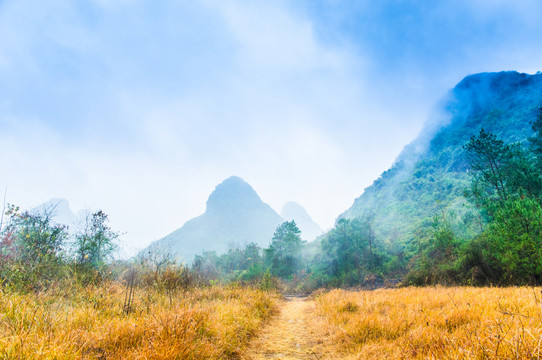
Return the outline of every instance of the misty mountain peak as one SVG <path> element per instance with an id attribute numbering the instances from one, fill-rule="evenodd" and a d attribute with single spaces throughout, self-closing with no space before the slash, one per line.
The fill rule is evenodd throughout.
<path id="1" fill-rule="evenodd" d="M 68 200 L 61 198 L 54 198 L 32 209 L 32 212 L 51 212 L 52 217 L 53 221 L 60 224 L 67 225 L 71 227 L 75 224 L 77 217 L 73 212 L 70 207 Z"/>
<path id="2" fill-rule="evenodd" d="M 297 217 L 310 218 L 310 217 L 305 208 L 298 203 L 293 201 L 291 201 L 284 204 L 284 205 L 281 212 L 281 216 L 285 219 L 289 219 L 295 217 Z"/>
<path id="3" fill-rule="evenodd" d="M 254 189 L 240 177 L 232 176 L 216 186 L 207 201 L 207 208 L 204 214 L 188 221 L 180 228 L 150 245 L 150 249 L 155 248 L 169 251 L 183 261 L 190 263 L 196 255 L 204 251 L 214 251 L 220 254 L 226 253 L 230 246 L 242 246 L 253 242 L 262 247 L 268 246 L 278 225 L 284 220 L 268 205 L 262 201 Z"/>
<path id="4" fill-rule="evenodd" d="M 280 216 L 285 220 L 289 221 L 294 220 L 302 233 L 302 237 L 307 240 L 310 241 L 314 240 L 315 238 L 323 233 L 323 231 L 319 225 L 315 223 L 304 207 L 296 202 L 291 201 L 286 203 L 283 207 Z"/>
<path id="5" fill-rule="evenodd" d="M 226 211 L 229 209 L 244 209 L 262 203 L 262 201 L 254 189 L 246 182 L 241 178 L 236 176 L 232 176 L 220 183 L 210 195 L 207 201 L 207 212 L 219 212 Z"/>

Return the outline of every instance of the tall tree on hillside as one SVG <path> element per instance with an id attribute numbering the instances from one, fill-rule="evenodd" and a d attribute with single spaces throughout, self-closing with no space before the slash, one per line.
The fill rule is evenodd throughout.
<path id="1" fill-rule="evenodd" d="M 500 140 L 493 134 L 487 132 L 482 128 L 479 135 L 471 137 L 470 141 L 464 146 L 470 167 L 478 176 L 478 180 L 487 188 L 488 192 L 494 192 L 500 201 L 504 202 L 508 197 L 508 191 L 506 185 L 506 164 L 511 152 L 511 147 Z"/>
<path id="2" fill-rule="evenodd" d="M 494 219 L 483 236 L 486 245 L 484 251 L 489 264 L 494 268 L 498 269 L 499 278 L 497 280 L 505 284 L 536 285 L 542 283 L 542 209 L 539 203 L 532 199 L 526 197 L 509 201 L 500 209 L 496 213 Z"/>
<path id="3" fill-rule="evenodd" d="M 300 258 L 302 247 L 302 245 L 306 242 L 301 239 L 300 234 L 301 232 L 298 228 L 294 220 L 289 222 L 287 221 L 278 226 L 274 234 L 270 247 L 265 249 L 266 261 L 273 275 L 283 278 L 287 278 L 296 273 L 300 268 Z"/>
<path id="4" fill-rule="evenodd" d="M 535 133 L 530 139 L 532 150 L 536 157 L 538 161 L 538 167 L 542 170 L 542 106 L 539 110 L 538 115 L 536 119 L 532 124 L 532 128 Z"/>
<path id="5" fill-rule="evenodd" d="M 506 144 L 493 134 L 485 132 L 482 128 L 478 136 L 473 136 L 468 143 L 464 146 L 470 166 L 474 173 L 473 192 L 479 203 L 487 208 L 493 205 L 495 199 L 500 208 L 510 199 L 525 196 L 538 199 L 542 193 L 542 180 L 536 167 L 535 160 L 532 153 L 523 148 L 522 144 L 518 143 L 512 144 Z"/>

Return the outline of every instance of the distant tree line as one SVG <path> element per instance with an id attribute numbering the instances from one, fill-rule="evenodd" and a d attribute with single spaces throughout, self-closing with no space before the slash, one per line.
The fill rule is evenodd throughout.
<path id="1" fill-rule="evenodd" d="M 178 263 L 173 255 L 167 252 L 153 251 L 130 261 L 113 261 L 119 235 L 109 227 L 107 215 L 100 210 L 85 215 L 77 231 L 70 234 L 66 226 L 53 222 L 53 208 L 42 212 L 24 212 L 14 205 L 4 206 L 0 220 L 0 286 L 17 290 L 36 291 L 67 280 L 83 285 L 119 278 L 168 292 L 195 284 L 204 285 L 218 282 L 251 284 L 267 290 L 281 286 L 287 291 L 309 291 L 321 287 L 374 287 L 388 285 L 468 284 L 473 285 L 542 285 L 542 108 L 532 125 L 534 135 L 527 141 L 509 144 L 483 129 L 463 146 L 463 150 L 470 177 L 470 184 L 464 195 L 476 210 L 460 213 L 444 211 L 421 223 L 407 243 L 401 245 L 375 235 L 374 227 L 375 217 L 339 219 L 333 228 L 311 243 L 304 241 L 295 221 L 286 221 L 278 226 L 267 249 L 250 242 L 246 247 L 231 247 L 227 253 L 204 252 L 196 257 L 190 266 Z"/>
<path id="2" fill-rule="evenodd" d="M 295 222 L 285 222 L 277 228 L 269 248 L 261 249 L 255 244 L 249 244 L 245 249 L 233 248 L 226 254 L 218 256 L 214 253 L 204 253 L 196 258 L 193 268 L 211 278 L 232 281 L 252 281 L 263 278 L 266 273 L 293 285 L 298 289 L 310 290 L 320 287 L 371 287 L 397 284 L 412 285 L 444 284 L 497 285 L 542 285 L 542 108 L 532 126 L 534 134 L 528 141 L 506 144 L 495 135 L 483 129 L 462 147 L 470 178 L 470 185 L 464 195 L 476 210 L 460 214 L 450 211 L 443 211 L 421 223 L 410 240 L 404 244 L 395 244 L 389 239 L 379 239 L 373 230 L 374 218 L 339 219 L 332 229 L 311 243 L 303 242 Z"/>

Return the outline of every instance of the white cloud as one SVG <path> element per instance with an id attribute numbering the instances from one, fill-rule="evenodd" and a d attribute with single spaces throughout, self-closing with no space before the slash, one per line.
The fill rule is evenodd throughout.
<path id="1" fill-rule="evenodd" d="M 115 228 L 126 232 L 125 242 L 139 248 L 181 226 L 187 220 L 202 213 L 207 198 L 214 186 L 232 174 L 245 178 L 277 211 L 288 200 L 299 201 L 322 226 L 327 228 L 378 175 L 389 166 L 404 145 L 418 133 L 434 100 L 457 80 L 455 66 L 465 69 L 467 60 L 428 74 L 422 71 L 432 57 L 423 53 L 408 59 L 395 59 L 380 65 L 379 43 L 372 44 L 367 32 L 322 39 L 321 22 L 289 1 L 241 2 L 204 1 L 163 3 L 140 0 L 91 1 L 76 3 L 59 1 L 37 3 L 26 1 L 4 3 L 0 9 L 0 125 L 1 150 L 0 187 L 8 185 L 8 200 L 30 208 L 53 197 L 67 197 L 76 211 L 83 207 L 101 208 L 109 214 Z M 487 3 L 476 2 L 472 11 L 486 12 Z M 540 59 L 540 51 L 531 49 L 533 57 Z M 393 53 L 393 42 L 383 53 Z M 526 0 L 521 7 L 527 9 L 531 4 Z M 510 60 L 506 55 L 498 65 Z"/>

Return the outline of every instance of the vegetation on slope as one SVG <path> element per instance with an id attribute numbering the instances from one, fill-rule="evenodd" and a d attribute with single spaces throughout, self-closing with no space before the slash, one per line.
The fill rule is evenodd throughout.
<path id="1" fill-rule="evenodd" d="M 351 208 L 341 215 L 341 218 L 370 218 L 377 237 L 389 245 L 399 247 L 416 237 L 416 232 L 420 225 L 431 223 L 435 215 L 445 211 L 467 216 L 476 211 L 463 196 L 470 184 L 468 173 L 468 164 L 463 147 L 473 135 L 477 135 L 482 128 L 508 143 L 525 142 L 533 133 L 531 125 L 535 118 L 542 101 L 542 74 L 530 75 L 513 72 L 485 73 L 468 76 L 454 88 L 438 108 L 418 138 L 404 149 L 391 169 L 385 172 L 356 200 Z"/>
<path id="2" fill-rule="evenodd" d="M 447 208 L 435 212 L 432 217 L 420 222 L 404 243 L 390 244 L 376 230 L 376 217 L 340 218 L 336 225 L 316 242 L 305 245 L 305 256 L 301 256 L 298 232 L 294 222 L 281 225 L 277 230 L 271 246 L 260 255 L 260 251 L 254 246 L 218 257 L 201 257 L 208 268 L 221 269 L 213 274 L 218 277 L 234 279 L 261 279 L 266 268 L 271 274 L 288 281 L 291 289 L 308 290 L 323 286 L 330 287 L 365 286 L 374 287 L 399 283 L 419 285 L 435 284 L 508 285 L 540 285 L 542 281 L 542 153 L 542 111 L 533 117 L 531 136 L 527 141 L 508 144 L 483 128 L 461 147 L 462 166 L 466 184 L 458 198 Z M 407 201 L 395 200 L 394 206 L 410 206 Z M 422 207 L 426 199 L 420 198 L 417 206 Z M 282 238 L 287 239 L 285 245 L 275 241 Z M 281 233 L 290 228 L 288 236 Z"/>

